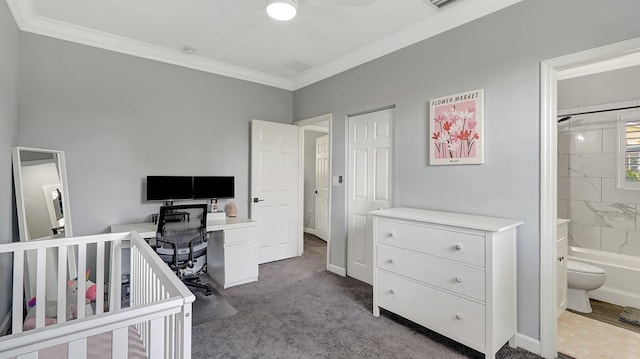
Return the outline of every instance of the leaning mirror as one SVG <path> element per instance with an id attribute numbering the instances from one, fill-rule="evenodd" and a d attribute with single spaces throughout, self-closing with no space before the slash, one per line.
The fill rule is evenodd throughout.
<path id="1" fill-rule="evenodd" d="M 72 236 L 72 230 L 69 207 L 69 198 L 67 190 L 67 182 L 64 153 L 60 151 L 20 147 L 12 148 L 14 183 L 20 241 L 25 241 L 53 239 Z M 35 294 L 36 275 L 38 266 L 38 261 L 34 250 L 26 254 L 25 262 L 27 271 L 24 277 L 25 287 L 25 298 L 32 298 Z M 46 298 L 54 298 L 57 292 L 56 285 L 56 269 L 47 271 L 46 286 Z M 75 262 L 75 255 L 69 247 L 68 260 L 68 272 L 71 279 L 76 275 Z M 46 254 L 46 264 L 57 268 L 57 254 L 49 249 Z"/>
<path id="2" fill-rule="evenodd" d="M 13 163 L 16 203 L 17 208 L 20 240 L 24 241 L 59 238 L 72 236 L 72 228 L 69 209 L 69 197 L 67 192 L 66 173 L 64 153 L 60 151 L 19 147 L 15 147 L 13 151 Z"/>

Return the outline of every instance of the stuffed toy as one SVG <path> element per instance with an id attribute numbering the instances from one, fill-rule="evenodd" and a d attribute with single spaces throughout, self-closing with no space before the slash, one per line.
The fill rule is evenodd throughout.
<path id="1" fill-rule="evenodd" d="M 69 317 L 70 313 L 72 314 L 72 318 L 77 318 L 77 303 L 78 283 L 77 279 L 72 279 L 67 282 L 67 294 L 66 298 L 67 304 L 67 316 Z M 88 304 L 92 301 L 96 301 L 96 286 L 93 282 L 88 279 L 91 270 L 87 269 L 85 279 L 86 281 L 85 304 Z"/>
<path id="2" fill-rule="evenodd" d="M 77 317 L 77 298 L 78 284 L 77 277 L 68 281 L 67 284 L 66 306 L 67 320 L 69 320 Z M 85 278 L 86 282 L 85 303 L 86 304 L 96 300 L 96 285 L 92 281 L 88 280 L 91 270 L 87 269 Z M 45 319 L 53 318 L 55 324 L 55 319 L 57 316 L 57 301 L 45 301 Z M 30 309 L 36 306 L 36 297 L 34 297 L 29 300 L 27 304 Z M 35 325 L 35 318 L 28 318 L 33 320 Z M 92 314 L 91 312 L 86 314 Z"/>
<path id="3" fill-rule="evenodd" d="M 67 281 L 66 298 L 66 319 L 69 320 L 77 318 L 77 301 L 78 283 L 77 278 Z M 55 324 L 57 316 L 57 301 L 45 301 L 45 325 Z M 96 284 L 89 280 L 90 271 L 88 268 L 85 276 L 86 284 L 85 303 L 88 304 L 92 301 L 96 301 Z M 23 326 L 23 330 L 27 330 L 35 328 L 35 310 L 29 310 Z M 33 308 L 37 305 L 35 296 L 29 300 L 27 304 L 29 308 Z M 91 307 L 86 307 L 87 315 L 93 315 Z"/>

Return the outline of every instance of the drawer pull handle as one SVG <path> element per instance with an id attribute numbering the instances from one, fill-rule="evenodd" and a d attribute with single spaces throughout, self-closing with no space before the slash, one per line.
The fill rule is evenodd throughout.
<path id="1" fill-rule="evenodd" d="M 457 283 L 461 283 L 463 281 L 463 277 L 459 276 L 458 275 L 455 279 Z"/>
<path id="2" fill-rule="evenodd" d="M 461 244 L 456 244 L 455 246 L 455 250 L 459 251 L 463 249 L 463 245 Z"/>
<path id="3" fill-rule="evenodd" d="M 388 292 L 390 294 L 395 294 L 395 290 L 393 289 L 389 289 Z"/>
<path id="4" fill-rule="evenodd" d="M 457 320 L 461 320 L 463 319 L 463 315 L 461 313 L 457 313 L 459 314 L 455 314 L 457 315 L 455 316 Z"/>
<path id="5" fill-rule="evenodd" d="M 389 258 L 391 259 L 388 259 L 388 263 L 391 264 L 395 263 L 395 260 L 393 258 Z"/>
<path id="6" fill-rule="evenodd" d="M 387 235 L 388 238 L 392 238 L 396 236 L 395 232 L 391 231 L 392 232 L 388 232 Z"/>

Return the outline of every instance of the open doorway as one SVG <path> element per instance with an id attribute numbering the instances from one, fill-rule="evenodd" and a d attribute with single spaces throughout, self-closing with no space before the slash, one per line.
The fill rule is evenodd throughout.
<path id="1" fill-rule="evenodd" d="M 327 243 L 327 269 L 329 269 L 329 261 L 331 241 L 331 219 L 331 136 L 332 114 L 326 114 L 295 122 L 300 128 L 300 186 L 302 193 L 300 197 L 301 219 L 301 227 L 299 231 L 299 255 L 302 255 L 304 248 L 304 234 L 316 236 Z"/>
<path id="2" fill-rule="evenodd" d="M 640 64 L 640 38 L 637 38 L 541 62 L 541 138 L 540 155 L 541 161 L 540 174 L 541 178 L 540 197 L 540 234 L 542 239 L 540 249 L 540 355 L 546 358 L 555 358 L 557 354 L 557 336 L 558 330 L 556 300 L 556 270 L 557 266 L 556 221 L 558 214 L 558 131 L 557 126 L 558 118 L 558 81 L 575 77 L 629 67 Z"/>

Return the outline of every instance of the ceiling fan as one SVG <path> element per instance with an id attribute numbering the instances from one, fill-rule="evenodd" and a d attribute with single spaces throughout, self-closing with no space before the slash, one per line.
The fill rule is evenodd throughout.
<path id="1" fill-rule="evenodd" d="M 298 14 L 298 8 L 303 7 L 364 7 L 371 6 L 377 0 L 260 0 L 264 3 L 252 13 L 233 27 L 231 31 L 234 36 L 241 37 L 247 33 L 250 29 L 262 21 L 272 19 L 279 22 L 285 22 L 294 19 Z M 301 28 L 306 38 L 313 44 L 318 44 L 326 42 L 327 38 L 315 23 L 310 17 L 305 17 L 305 26 Z M 439 11 L 445 5 L 456 0 L 422 0 Z M 305 12 L 299 11 L 303 14 Z"/>
<path id="2" fill-rule="evenodd" d="M 266 0 L 266 12 L 273 19 L 281 21 L 287 21 L 293 19 L 297 13 L 298 3 L 303 5 L 307 4 L 314 5 L 314 3 L 321 5 L 350 7 L 367 6 L 371 5 L 376 0 L 344 0 L 340 1 L 334 0 L 290 0 Z"/>
<path id="3" fill-rule="evenodd" d="M 316 2 L 322 5 L 341 6 L 370 6 L 375 0 L 315 0 L 317 1 L 311 0 L 306 1 L 304 0 L 266 0 L 266 11 L 269 16 L 275 20 L 286 21 L 293 19 L 297 13 L 298 4 L 312 3 Z M 447 3 L 448 3 L 454 0 L 423 0 L 436 8 L 440 8 Z"/>
<path id="4" fill-rule="evenodd" d="M 254 26 L 260 22 L 265 20 L 272 19 L 277 21 L 284 22 L 294 19 L 298 13 L 298 8 L 309 6 L 350 7 L 364 7 L 372 5 L 377 0 L 262 0 L 263 4 L 252 13 L 235 26 L 231 30 L 234 35 L 240 37 L 245 34 Z M 328 39 L 319 29 L 311 19 L 307 18 L 305 21 L 305 34 L 311 43 L 319 43 L 324 42 Z"/>

